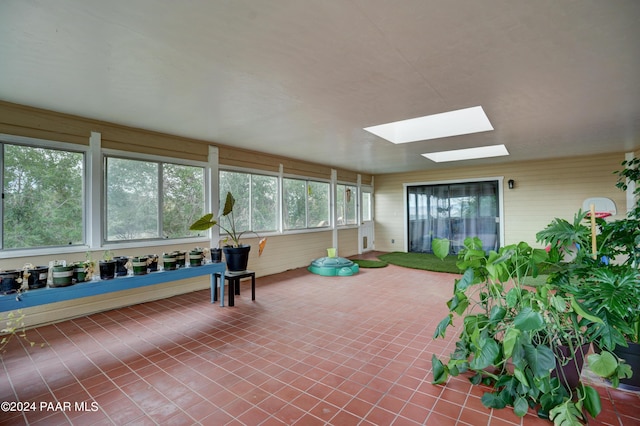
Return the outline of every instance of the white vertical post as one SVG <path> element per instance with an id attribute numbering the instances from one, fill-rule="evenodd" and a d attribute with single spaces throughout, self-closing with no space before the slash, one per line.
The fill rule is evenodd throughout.
<path id="1" fill-rule="evenodd" d="M 103 213 L 104 187 L 104 180 L 102 170 L 101 133 L 97 132 L 91 132 L 89 143 L 90 148 L 87 154 L 87 166 L 85 183 L 87 181 L 85 208 L 86 208 L 85 225 L 85 230 L 86 242 L 91 250 L 98 249 L 102 244 L 104 238 L 103 234 L 105 217 Z"/>
<path id="2" fill-rule="evenodd" d="M 216 216 L 219 209 L 219 151 L 217 147 L 213 146 L 209 146 L 208 159 L 208 167 L 209 173 L 207 178 L 208 184 L 208 190 L 205 194 L 205 204 L 209 212 L 212 212 Z M 210 247 L 214 248 L 218 246 L 220 239 L 220 234 L 219 227 L 215 226 L 211 228 L 211 234 Z"/>
<path id="3" fill-rule="evenodd" d="M 362 226 L 363 222 L 362 217 L 362 211 L 361 207 L 362 203 L 362 178 L 361 174 L 357 174 L 357 186 L 356 190 L 357 194 L 356 201 L 356 216 L 358 231 L 357 235 L 358 241 L 358 254 L 363 254 L 363 237 Z"/>
<path id="4" fill-rule="evenodd" d="M 277 216 L 277 228 L 279 233 L 282 234 L 284 231 L 284 220 L 283 216 L 284 208 L 284 192 L 283 187 L 284 171 L 284 167 L 281 162 L 279 165 L 278 179 L 277 184 L 278 188 L 277 201 L 278 199 Z"/>
<path id="5" fill-rule="evenodd" d="M 330 199 L 330 210 L 332 230 L 332 245 L 336 250 L 336 257 L 338 252 L 338 231 L 336 222 L 337 218 L 337 206 L 336 202 L 337 196 L 337 172 L 335 169 L 331 169 Z"/>

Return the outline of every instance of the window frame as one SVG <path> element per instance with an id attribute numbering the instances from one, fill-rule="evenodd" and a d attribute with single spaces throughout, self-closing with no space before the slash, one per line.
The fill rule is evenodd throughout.
<path id="1" fill-rule="evenodd" d="M 276 217 L 277 230 L 270 232 L 260 232 L 260 236 L 283 235 L 331 231 L 336 229 L 357 228 L 360 224 L 361 207 L 359 198 L 361 193 L 359 185 L 352 182 L 335 181 L 335 172 L 328 178 L 293 174 L 284 174 L 282 164 L 279 171 L 273 171 L 220 164 L 216 154 L 212 161 L 211 152 L 217 151 L 216 147 L 210 147 L 210 154 L 206 161 L 193 160 L 107 148 L 102 148 L 102 135 L 98 132 L 91 132 L 85 143 L 75 143 L 0 133 L 0 143 L 81 153 L 84 157 L 83 168 L 83 219 L 82 230 L 83 240 L 82 244 L 14 249 L 0 249 L 0 259 L 54 255 L 63 258 L 67 254 L 78 254 L 83 252 L 116 249 L 143 248 L 152 245 L 158 247 L 208 241 L 214 237 L 213 233 L 176 238 L 159 238 L 113 241 L 106 240 L 106 158 L 111 157 L 140 161 L 147 161 L 166 164 L 201 167 L 203 171 L 204 187 L 204 209 L 206 213 L 217 204 L 212 202 L 212 198 L 220 196 L 219 177 L 222 171 L 246 173 L 251 176 L 256 175 L 273 177 L 277 180 L 276 189 L 277 208 Z M 285 179 L 303 180 L 307 189 L 310 182 L 316 182 L 328 185 L 328 221 L 326 226 L 316 227 L 309 227 L 309 218 L 308 199 L 304 200 L 306 228 L 284 229 L 283 205 L 284 201 L 283 183 Z M 336 225 L 336 193 L 338 184 L 351 186 L 356 189 L 356 224 Z M 3 185 L 4 173 L 0 173 L 0 185 Z M 160 205 L 159 220 L 162 221 L 162 205 Z M 3 223 L 0 223 L 0 232 L 3 232 Z M 2 169 L 5 162 L 0 157 Z M 159 188 L 159 196 L 163 196 Z"/>
<path id="2" fill-rule="evenodd" d="M 0 246 L 0 259 L 4 258 L 23 257 L 43 255 L 74 253 L 80 250 L 88 250 L 88 218 L 87 209 L 89 205 L 89 172 L 91 165 L 91 149 L 89 145 L 85 145 L 45 139 L 21 136 L 0 133 L 0 145 L 6 145 L 4 144 L 23 146 L 33 148 L 38 148 L 79 153 L 83 154 L 83 158 L 82 219 L 82 241 L 80 244 L 25 248 L 8 249 Z M 4 190 L 4 148 L 0 152 L 0 188 Z M 0 206 L 0 240 L 3 239 L 4 225 L 4 206 Z"/>
<path id="3" fill-rule="evenodd" d="M 201 161 L 189 160 L 170 157 L 108 149 L 101 149 L 100 154 L 101 187 L 100 206 L 100 226 L 101 230 L 100 241 L 100 248 L 111 249 L 130 247 L 145 247 L 151 243 L 158 245 L 179 244 L 202 240 L 202 237 L 197 235 L 174 238 L 165 238 L 161 236 L 153 238 L 136 239 L 117 241 L 107 240 L 106 230 L 107 230 L 107 184 L 106 173 L 107 158 L 114 158 L 126 160 L 154 162 L 160 164 L 159 170 L 158 193 L 159 198 L 158 213 L 159 227 L 162 232 L 163 215 L 162 200 L 163 193 L 162 170 L 162 164 L 181 165 L 185 166 L 200 167 L 203 169 L 204 188 L 203 211 L 205 212 L 210 204 L 210 200 L 211 187 L 209 175 L 209 163 Z"/>
<path id="4" fill-rule="evenodd" d="M 339 181 L 336 184 L 335 197 L 334 201 L 336 208 L 336 227 L 340 229 L 344 229 L 358 227 L 362 220 L 360 217 L 360 195 L 361 191 L 356 183 Z M 351 187 L 354 191 L 351 197 L 354 203 L 354 223 L 349 223 L 339 224 L 337 223 L 339 206 L 338 205 L 338 190 L 340 186 Z M 346 210 L 346 203 L 345 205 L 345 212 Z"/>
<path id="5" fill-rule="evenodd" d="M 281 197 L 281 208 L 282 234 L 294 234 L 312 232 L 318 232 L 330 230 L 334 228 L 334 225 L 332 215 L 334 191 L 331 183 L 331 179 L 327 179 L 304 176 L 288 174 L 282 176 L 281 182 L 282 188 L 283 186 Z M 328 211 L 327 226 L 309 227 L 309 215 L 308 198 L 305 196 L 305 227 L 301 228 L 284 228 L 284 204 L 285 200 L 284 193 L 284 179 L 300 180 L 305 182 L 305 193 L 308 194 L 309 182 L 323 183 L 328 185 Z"/>
<path id="6" fill-rule="evenodd" d="M 247 233 L 249 238 L 259 235 L 262 237 L 267 236 L 277 235 L 281 233 L 282 225 L 282 211 L 281 202 L 282 198 L 281 177 L 279 173 L 223 165 L 218 164 L 218 187 L 216 190 L 221 202 L 224 202 L 224 197 L 226 196 L 226 192 L 223 194 L 221 190 L 220 177 L 221 172 L 238 173 L 249 175 L 249 193 L 251 198 L 249 201 L 249 223 L 252 224 L 253 220 L 253 195 L 252 180 L 254 175 L 272 177 L 276 178 L 276 226 L 274 230 L 264 231 L 257 231 L 250 229 L 242 232 Z M 223 230 L 219 235 L 227 235 Z M 215 216 L 219 212 L 214 212 Z"/>

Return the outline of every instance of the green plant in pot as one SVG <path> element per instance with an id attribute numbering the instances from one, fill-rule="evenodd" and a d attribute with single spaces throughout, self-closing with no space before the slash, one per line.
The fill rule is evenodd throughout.
<path id="1" fill-rule="evenodd" d="M 640 392 L 640 269 L 640 205 L 638 198 L 640 186 L 635 187 L 636 204 L 623 219 L 613 220 L 595 219 L 596 227 L 588 226 L 588 213 L 579 212 L 575 215 L 573 223 L 557 218 L 537 235 L 538 239 L 548 245 L 551 254 L 558 258 L 555 271 L 550 275 L 550 279 L 564 286 L 587 309 L 602 320 L 599 322 L 591 322 L 584 331 L 594 342 L 596 351 L 603 349 L 610 351 L 631 366 L 635 375 L 620 378 L 621 387 Z M 638 182 L 640 178 L 640 159 L 622 162 L 626 169 L 616 173 L 620 176 L 616 187 L 625 190 L 629 187 L 627 182 Z M 572 247 L 576 255 L 566 258 L 567 247 Z M 592 243 L 595 236 L 595 251 Z M 613 384 L 618 384 L 614 377 Z"/>
<path id="2" fill-rule="evenodd" d="M 472 384 L 484 384 L 492 389 L 481 398 L 487 408 L 502 408 L 510 406 L 518 416 L 523 416 L 532 408 L 542 417 L 549 417 L 557 424 L 575 424 L 586 419 L 585 410 L 594 418 L 600 411 L 600 397 L 595 389 L 579 382 L 581 364 L 592 340 L 583 333 L 589 323 L 602 321 L 587 311 L 562 287 L 549 282 L 533 287 L 526 283 L 553 264 L 545 250 L 533 248 L 524 241 L 485 254 L 480 238 L 467 238 L 458 258 L 458 267 L 466 272 L 455 283 L 453 297 L 447 302 L 450 312 L 437 326 L 433 338 L 445 337 L 446 330 L 454 325 L 454 320 L 458 317 L 460 331 L 454 351 L 445 363 L 434 354 L 432 358 L 434 384 L 444 384 L 450 375 L 468 374 Z M 596 374 L 607 377 L 617 377 L 626 371 L 613 355 L 606 353 L 589 355 L 589 365 Z M 435 240 L 433 253 L 443 258 L 449 253 L 449 240 Z"/>
<path id="3" fill-rule="evenodd" d="M 231 192 L 227 192 L 226 197 L 218 216 L 215 218 L 213 213 L 209 213 L 200 218 L 190 226 L 190 230 L 199 231 L 207 230 L 217 225 L 227 234 L 231 244 L 224 245 L 223 250 L 227 264 L 227 268 L 231 271 L 242 271 L 247 269 L 248 258 L 251 247 L 250 245 L 241 244 L 240 239 L 247 231 L 239 231 L 234 214 L 235 199 Z M 266 243 L 266 238 L 262 238 L 259 243 L 259 255 L 261 255 Z"/>
<path id="4" fill-rule="evenodd" d="M 105 250 L 103 254 L 103 260 L 99 260 L 99 275 L 102 280 L 107 280 L 115 278 L 116 272 L 116 260 L 114 260 L 111 250 Z"/>

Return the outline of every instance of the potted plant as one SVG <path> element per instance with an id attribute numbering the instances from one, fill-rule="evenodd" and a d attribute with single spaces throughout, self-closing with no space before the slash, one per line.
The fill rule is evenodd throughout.
<path id="1" fill-rule="evenodd" d="M 149 273 L 158 271 L 158 262 L 159 258 L 157 254 L 149 254 L 151 255 L 147 255 L 148 261 L 148 271 Z"/>
<path id="2" fill-rule="evenodd" d="M 131 260 L 132 269 L 135 276 L 147 274 L 148 268 L 149 258 L 146 256 L 134 256 Z"/>
<path id="3" fill-rule="evenodd" d="M 49 287 L 63 287 L 68 286 L 74 284 L 73 279 L 74 268 L 73 264 L 67 265 L 66 261 L 54 261 L 52 268 L 52 281 Z"/>
<path id="4" fill-rule="evenodd" d="M 573 223 L 557 218 L 536 236 L 549 246 L 550 254 L 558 259 L 556 271 L 549 278 L 563 283 L 583 306 L 600 318 L 601 322 L 590 323 L 585 331 L 594 341 L 596 350 L 606 349 L 627 362 L 636 374 L 620 379 L 621 385 L 627 389 L 640 391 L 640 269 L 640 202 L 637 198 L 640 194 L 640 185 L 635 188 L 636 204 L 624 219 L 608 221 L 602 218 L 595 218 L 597 230 L 586 225 L 587 213 L 577 212 Z M 619 178 L 616 186 L 626 191 L 629 182 L 639 183 L 640 179 L 639 158 L 623 162 L 624 170 L 617 172 Z M 574 254 L 565 262 L 567 248 L 572 246 Z M 595 252 L 589 240 L 595 232 Z"/>
<path id="5" fill-rule="evenodd" d="M 21 285 L 19 279 L 21 275 L 21 270 L 0 270 L 0 294 L 6 294 L 13 293 L 21 289 Z"/>
<path id="6" fill-rule="evenodd" d="M 46 287 L 47 283 L 49 267 L 44 265 L 38 266 L 31 264 L 25 264 L 23 268 L 23 280 L 27 280 L 28 288 L 30 290 L 42 288 Z"/>
<path id="7" fill-rule="evenodd" d="M 93 260 L 90 252 L 86 252 L 86 257 L 84 261 L 78 261 L 73 263 L 74 270 L 73 275 L 73 281 L 77 283 L 88 281 L 92 280 L 94 272 L 95 264 Z"/>
<path id="8" fill-rule="evenodd" d="M 105 250 L 103 256 L 103 260 L 99 261 L 99 266 L 100 278 L 103 280 L 107 280 L 115 278 L 116 272 L 116 260 L 114 260 L 111 250 Z"/>
<path id="9" fill-rule="evenodd" d="M 211 213 L 206 214 L 191 225 L 189 230 L 200 231 L 208 230 L 217 224 L 228 236 L 232 243 L 224 246 L 223 250 L 229 271 L 243 271 L 247 269 L 248 258 L 251 247 L 250 245 L 241 244 L 240 239 L 246 231 L 238 231 L 234 213 L 235 200 L 231 192 L 227 192 L 224 204 L 217 218 Z M 266 243 L 266 238 L 262 238 L 259 243 L 259 255 L 261 255 Z M 224 218 L 226 225 L 221 223 Z"/>
<path id="10" fill-rule="evenodd" d="M 177 268 L 177 261 L 175 252 L 171 252 L 169 253 L 164 253 L 163 256 L 163 269 L 166 271 L 176 270 Z"/>
<path id="11" fill-rule="evenodd" d="M 527 284 L 543 270 L 554 264 L 545 250 L 533 248 L 525 242 L 506 246 L 487 254 L 483 249 L 481 240 L 476 237 L 466 239 L 458 261 L 458 267 L 466 272 L 455 283 L 453 295 L 447 304 L 451 313 L 437 325 L 433 338 L 444 337 L 447 329 L 454 324 L 454 317 L 461 317 L 460 333 L 454 351 L 447 362 L 442 362 L 434 354 L 432 358 L 434 384 L 444 384 L 449 375 L 470 374 L 471 383 L 488 385 L 492 390 L 482 396 L 484 406 L 491 408 L 512 407 L 517 416 L 524 416 L 530 408 L 536 409 L 541 417 L 549 417 L 557 424 L 585 420 L 584 409 L 594 418 L 600 411 L 600 397 L 595 389 L 579 382 L 581 364 L 593 338 L 583 332 L 592 322 L 601 322 L 600 318 L 585 310 L 567 290 L 557 283 L 548 282 L 532 287 Z M 600 354 L 593 354 L 588 357 L 590 368 L 597 374 L 614 380 L 628 374 L 628 366 L 606 351 Z M 445 240 L 434 240 L 434 253 L 443 259 L 449 253 L 449 242 Z"/>
<path id="12" fill-rule="evenodd" d="M 197 247 L 189 251 L 189 264 L 191 267 L 200 266 L 203 264 L 203 256 L 204 250 L 201 248 Z"/>

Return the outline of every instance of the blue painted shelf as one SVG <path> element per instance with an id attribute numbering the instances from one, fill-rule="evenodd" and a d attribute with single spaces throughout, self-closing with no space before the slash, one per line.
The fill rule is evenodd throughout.
<path id="1" fill-rule="evenodd" d="M 226 263 L 211 263 L 198 266 L 181 268 L 173 271 L 159 271 L 137 276 L 120 277 L 109 280 L 100 280 L 81 283 L 65 287 L 36 289 L 23 292 L 18 297 L 16 294 L 0 295 L 0 312 L 15 310 L 63 301 L 92 296 L 174 281 L 206 275 L 210 275 L 211 291 L 211 300 L 212 304 L 216 281 L 214 275 L 219 274 L 223 284 L 226 267 Z M 224 306 L 224 285 L 220 289 L 220 306 Z"/>

